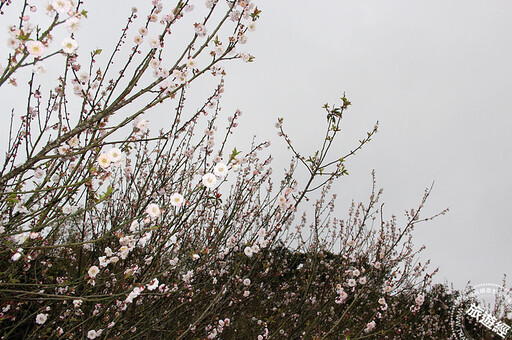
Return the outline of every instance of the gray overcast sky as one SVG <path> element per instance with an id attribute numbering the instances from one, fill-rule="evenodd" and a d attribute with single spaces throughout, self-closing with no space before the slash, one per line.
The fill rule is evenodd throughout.
<path id="1" fill-rule="evenodd" d="M 274 134 L 273 124 L 278 116 L 285 116 L 285 126 L 302 148 L 312 150 L 309 144 L 320 131 L 323 122 L 320 107 L 324 102 L 337 103 L 344 90 L 353 104 L 345 118 L 346 135 L 340 147 L 340 154 L 355 144 L 376 121 L 380 121 L 380 131 L 369 145 L 348 163 L 350 175 L 338 189 L 341 197 L 337 214 L 344 215 L 351 199 L 366 200 L 370 189 L 372 168 L 376 170 L 377 184 L 384 188 L 385 213 L 401 216 L 405 209 L 416 207 L 425 188 L 435 181 L 434 190 L 424 212 L 433 214 L 449 206 L 450 213 L 433 221 L 417 226 L 414 244 L 428 246 L 424 253 L 440 271 L 436 281 L 450 280 L 461 289 L 469 279 L 473 283 L 500 283 L 503 274 L 510 273 L 512 227 L 510 220 L 512 178 L 510 172 L 512 153 L 512 138 L 509 132 L 512 121 L 512 1 L 391 1 L 366 0 L 338 1 L 259 1 L 263 13 L 256 30 L 250 37 L 249 46 L 256 58 L 255 64 L 238 66 L 227 78 L 226 96 L 245 111 L 242 123 L 259 135 Z"/>
<path id="2" fill-rule="evenodd" d="M 446 0 L 442 1 L 378 0 L 323 0 L 319 1 L 256 0 L 263 13 L 244 48 L 257 57 L 253 64 L 236 63 L 227 66 L 226 92 L 223 100 L 225 112 L 240 107 L 244 113 L 240 125 L 243 132 L 266 139 L 276 139 L 274 124 L 278 117 L 285 117 L 285 127 L 301 150 L 313 151 L 325 120 L 320 107 L 326 102 L 337 104 L 343 91 L 353 104 L 346 114 L 344 135 L 339 146 L 340 156 L 352 147 L 379 121 L 380 131 L 369 145 L 347 164 L 350 174 L 336 190 L 340 196 L 337 212 L 338 217 L 345 216 L 351 199 L 366 201 L 371 187 L 371 170 L 376 169 L 377 184 L 384 189 L 385 214 L 403 217 L 403 210 L 417 207 L 425 188 L 435 181 L 435 187 L 425 210 L 425 214 L 434 214 L 449 206 L 449 215 L 418 226 L 415 232 L 415 245 L 427 245 L 423 258 L 431 258 L 433 267 L 441 267 L 436 281 L 449 280 L 461 289 L 469 279 L 474 283 L 500 283 L 503 273 L 511 273 L 510 267 L 512 229 L 509 214 L 512 179 L 510 175 L 512 138 L 509 133 L 512 108 L 512 0 Z M 132 5 L 142 6 L 150 1 L 94 1 L 85 1 L 90 14 L 79 35 L 81 49 L 101 47 L 118 34 Z M 274 141 L 273 150 L 284 150 L 283 143 Z M 7 39 L 7 33 L 2 30 L 0 37 Z M 197 7 L 205 1 L 195 1 Z"/>

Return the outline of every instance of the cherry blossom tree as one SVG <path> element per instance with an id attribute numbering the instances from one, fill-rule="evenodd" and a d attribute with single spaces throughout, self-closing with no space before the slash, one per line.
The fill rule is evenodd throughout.
<path id="1" fill-rule="evenodd" d="M 431 189 L 426 191 L 417 209 L 407 212 L 405 225 L 400 227 L 395 217 L 386 219 L 378 203 L 382 192 L 374 186 L 367 203 L 353 204 L 345 219 L 335 217 L 335 196 L 329 192 L 335 180 L 347 174 L 345 163 L 375 135 L 377 126 L 341 155 L 335 142 L 350 102 L 344 94 L 337 105 L 324 105 L 325 131 L 317 152 L 310 156 L 300 154 L 278 118 L 277 131 L 290 152 L 290 165 L 281 180 L 274 179 L 269 141 L 253 142 L 249 150 L 236 149 L 231 137 L 243 112 L 238 109 L 226 118 L 220 111 L 228 62 L 252 62 L 255 57 L 239 48 L 246 42 L 262 10 L 251 0 L 177 1 L 173 4 L 153 0 L 147 14 L 132 7 L 116 44 L 89 51 L 82 50 L 78 32 L 88 16 L 86 0 L 52 0 L 42 9 L 39 3 L 27 0 L 19 2 L 1 1 L 0 10 L 5 17 L 18 17 L 9 27 L 8 52 L 0 69 L 0 91 L 9 88 L 26 95 L 26 102 L 1 111 L 10 126 L 0 172 L 0 281 L 1 333 L 4 338 L 179 338 L 360 338 L 412 333 L 406 319 L 422 320 L 426 333 L 445 329 L 438 314 L 425 311 L 422 306 L 441 300 L 428 291 L 433 273 L 423 264 L 415 264 L 419 250 L 412 244 L 411 233 L 417 223 L 431 219 L 419 217 Z M 48 82 L 45 73 L 60 67 L 55 83 Z M 185 44 L 175 36 L 177 28 L 187 40 Z M 306 171 L 307 176 L 297 176 L 296 169 Z"/>

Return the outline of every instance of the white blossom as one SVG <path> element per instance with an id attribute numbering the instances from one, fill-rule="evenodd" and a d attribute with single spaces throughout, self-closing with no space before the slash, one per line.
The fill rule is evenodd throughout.
<path id="1" fill-rule="evenodd" d="M 152 203 L 148 205 L 146 209 L 146 213 L 150 216 L 151 219 L 154 219 L 159 217 L 161 213 L 159 206 L 153 203 Z"/>
<path id="2" fill-rule="evenodd" d="M 62 48 L 63 51 L 68 54 L 72 54 L 76 51 L 78 47 L 78 43 L 73 39 L 69 37 L 63 40 L 61 44 Z"/>
<path id="3" fill-rule="evenodd" d="M 40 325 L 41 325 L 45 323 L 47 319 L 47 315 L 45 314 L 41 313 L 36 316 L 36 323 Z"/>
<path id="4" fill-rule="evenodd" d="M 206 187 L 211 189 L 212 188 L 216 185 L 217 180 L 214 174 L 210 173 L 206 173 L 202 178 L 202 182 Z"/>

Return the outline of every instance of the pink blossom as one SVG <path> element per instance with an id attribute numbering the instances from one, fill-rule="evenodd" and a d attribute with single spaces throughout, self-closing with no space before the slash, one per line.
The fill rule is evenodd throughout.
<path id="1" fill-rule="evenodd" d="M 38 58 L 42 56 L 43 53 L 45 48 L 42 42 L 38 41 L 29 41 L 25 43 L 26 49 L 27 47 L 27 52 L 34 57 Z"/>

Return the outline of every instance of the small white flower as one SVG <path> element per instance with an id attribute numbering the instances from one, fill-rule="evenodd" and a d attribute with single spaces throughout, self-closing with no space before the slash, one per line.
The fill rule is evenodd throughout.
<path id="1" fill-rule="evenodd" d="M 60 14 L 65 14 L 71 10 L 71 4 L 69 0 L 53 0 L 51 3 L 52 8 Z"/>
<path id="2" fill-rule="evenodd" d="M 186 72 L 183 72 L 179 70 L 175 69 L 172 73 L 172 75 L 176 80 L 178 82 L 181 84 L 187 83 L 186 82 Z"/>
<path id="3" fill-rule="evenodd" d="M 170 198 L 171 201 L 171 205 L 175 207 L 180 207 L 182 204 L 184 200 L 184 198 L 181 194 L 177 193 L 173 193 Z"/>
<path id="4" fill-rule="evenodd" d="M 78 308 L 82 305 L 83 301 L 84 300 L 79 299 L 75 299 L 74 301 L 73 299 L 73 304 L 75 308 Z"/>
<path id="5" fill-rule="evenodd" d="M 150 62 L 150 66 L 154 69 L 159 69 L 161 66 L 160 62 L 157 58 L 153 58 Z"/>
<path id="6" fill-rule="evenodd" d="M 186 63 L 187 66 L 191 68 L 197 68 L 197 63 L 194 58 L 189 58 Z"/>
<path id="7" fill-rule="evenodd" d="M 207 339 L 215 339 L 217 336 L 217 330 L 218 329 L 214 328 L 207 337 Z"/>
<path id="8" fill-rule="evenodd" d="M 39 74 L 45 73 L 47 69 L 46 64 L 44 62 L 40 61 L 34 65 L 32 69 L 34 73 Z"/>
<path id="9" fill-rule="evenodd" d="M 160 47 L 160 39 L 159 41 L 158 37 L 153 37 L 149 39 L 149 42 L 150 48 L 156 48 Z"/>
<path id="10" fill-rule="evenodd" d="M 244 279 L 243 283 L 245 286 L 249 286 L 251 284 L 251 280 L 249 278 L 245 278 L 247 279 Z"/>
<path id="11" fill-rule="evenodd" d="M 45 48 L 42 42 L 38 41 L 27 41 L 25 44 L 26 47 L 29 54 L 35 57 L 41 57 L 43 53 Z"/>
<path id="12" fill-rule="evenodd" d="M 253 253 L 255 253 L 259 252 L 260 248 L 259 248 L 258 244 L 254 243 L 252 247 Z"/>
<path id="13" fill-rule="evenodd" d="M 246 44 L 248 39 L 247 40 L 247 36 L 243 34 L 242 34 L 238 36 L 238 43 L 242 44 Z"/>
<path id="14" fill-rule="evenodd" d="M 347 282 L 347 283 L 349 287 L 353 287 L 356 286 L 356 280 L 354 279 L 349 279 Z"/>
<path id="15" fill-rule="evenodd" d="M 149 291 L 153 291 L 154 290 L 158 287 L 159 283 L 158 279 L 156 278 L 154 278 L 147 286 L 147 288 Z"/>
<path id="16" fill-rule="evenodd" d="M 138 45 L 141 45 L 143 42 L 143 37 L 138 35 L 134 37 L 134 43 Z"/>
<path id="17" fill-rule="evenodd" d="M 67 145 L 62 145 L 57 148 L 57 152 L 61 155 L 66 155 L 69 151 L 69 146 Z"/>
<path id="18" fill-rule="evenodd" d="M 371 321 L 371 322 L 367 324 L 365 329 L 364 330 L 365 333 L 369 333 L 370 332 L 374 329 L 376 325 L 375 321 Z"/>
<path id="19" fill-rule="evenodd" d="M 146 130 L 148 125 L 148 121 L 142 119 L 135 122 L 135 127 L 140 130 L 143 131 L 145 131 Z"/>
<path id="20" fill-rule="evenodd" d="M 90 330 L 89 332 L 88 330 L 87 337 L 89 339 L 95 339 L 97 336 L 97 332 L 94 330 Z"/>
<path id="21" fill-rule="evenodd" d="M 340 294 L 339 292 L 339 297 L 343 300 L 345 300 L 348 296 L 348 294 L 343 290 L 341 290 Z"/>
<path id="22" fill-rule="evenodd" d="M 69 32 L 72 33 L 76 32 L 79 30 L 80 26 L 80 19 L 75 16 L 73 16 L 66 20 L 66 26 Z"/>
<path id="23" fill-rule="evenodd" d="M 79 146 L 79 140 L 77 136 L 73 136 L 67 143 L 70 147 L 75 148 Z"/>
<path id="24" fill-rule="evenodd" d="M 121 246 L 125 246 L 129 245 L 131 246 L 133 240 L 133 236 L 131 235 L 127 236 L 124 236 L 120 237 L 119 242 Z"/>
<path id="25" fill-rule="evenodd" d="M 214 53 L 218 56 L 223 54 L 224 53 L 224 49 L 223 45 L 219 44 L 217 45 L 216 45 L 214 49 Z"/>
<path id="26" fill-rule="evenodd" d="M 132 222 L 129 229 L 131 231 L 129 232 L 135 233 L 138 229 L 140 225 L 138 221 L 132 221 Z M 110 255 L 106 254 L 109 256 L 112 256 Z"/>
<path id="27" fill-rule="evenodd" d="M 227 241 L 227 244 L 226 244 L 228 248 L 229 248 L 233 247 L 236 243 L 236 238 L 234 236 L 230 236 Z"/>
<path id="28" fill-rule="evenodd" d="M 214 174 L 219 177 L 223 177 L 227 175 L 228 171 L 227 165 L 219 161 L 214 168 Z"/>
<path id="29" fill-rule="evenodd" d="M 17 38 L 13 37 L 9 37 L 7 41 L 8 48 L 9 47 L 13 49 L 16 49 L 20 46 L 21 42 Z"/>
<path id="30" fill-rule="evenodd" d="M 187 273 L 182 276 L 183 281 L 187 283 L 190 283 L 193 277 L 193 271 L 191 270 L 190 269 Z"/>
<path id="31" fill-rule="evenodd" d="M 20 252 L 16 252 L 11 258 L 12 261 L 15 262 L 19 260 L 21 258 L 22 254 Z"/>
<path id="32" fill-rule="evenodd" d="M 76 51 L 78 47 L 78 43 L 73 39 L 69 37 L 63 40 L 61 44 L 63 51 L 68 54 L 72 54 Z"/>
<path id="33" fill-rule="evenodd" d="M 88 82 L 90 78 L 89 73 L 85 72 L 81 72 L 78 76 L 79 81 L 84 84 Z"/>
<path id="34" fill-rule="evenodd" d="M 83 89 L 82 88 L 81 84 L 77 83 L 74 83 L 73 86 L 73 90 L 75 95 L 81 96 L 82 94 Z"/>
<path id="35" fill-rule="evenodd" d="M 279 205 L 283 205 L 287 203 L 287 200 L 285 196 L 284 195 L 280 195 L 277 199 L 277 201 Z"/>
<path id="36" fill-rule="evenodd" d="M 422 305 L 424 301 L 424 297 L 423 294 L 419 294 L 416 298 L 415 301 L 418 306 L 421 306 Z"/>
<path id="37" fill-rule="evenodd" d="M 258 241 L 260 248 L 266 248 L 268 245 L 269 241 L 264 239 L 265 238 L 259 238 Z M 300 269 L 299 267 L 298 269 Z"/>
<path id="38" fill-rule="evenodd" d="M 107 153 L 108 157 L 110 158 L 111 162 L 115 163 L 119 162 L 123 160 L 123 155 L 121 151 L 117 148 L 111 148 Z"/>
<path id="39" fill-rule="evenodd" d="M 100 167 L 104 169 L 108 168 L 110 166 L 111 160 L 109 156 L 107 154 L 103 153 L 98 157 L 97 161 Z"/>
<path id="40" fill-rule="evenodd" d="M 245 247 L 244 252 L 246 256 L 251 257 L 252 257 L 253 253 L 253 248 L 251 247 L 247 247 L 249 246 Z"/>
<path id="41" fill-rule="evenodd" d="M 159 206 L 153 203 L 152 203 L 148 205 L 146 209 L 146 213 L 150 216 L 151 219 L 157 218 L 160 216 L 161 212 Z"/>
<path id="42" fill-rule="evenodd" d="M 202 178 L 202 181 L 203 185 L 210 189 L 214 187 L 216 184 L 217 180 L 214 174 L 210 173 L 206 173 Z"/>
<path id="43" fill-rule="evenodd" d="M 95 89 L 99 87 L 100 83 L 98 80 L 94 80 L 90 85 L 91 90 L 92 89 Z"/>
<path id="44" fill-rule="evenodd" d="M 110 262 L 110 261 L 106 256 L 102 256 L 97 259 L 99 259 L 99 263 L 100 267 L 104 267 L 103 268 L 107 266 Z"/>
<path id="45" fill-rule="evenodd" d="M 95 278 L 99 272 L 99 268 L 96 266 L 94 265 L 90 267 L 88 271 L 88 274 L 90 278 Z"/>
<path id="46" fill-rule="evenodd" d="M 125 301 L 127 303 L 132 303 L 134 299 L 140 295 L 141 291 L 142 291 L 140 287 L 135 287 L 132 291 L 128 296 Z"/>
<path id="47" fill-rule="evenodd" d="M 36 323 L 40 325 L 41 325 L 45 323 L 47 319 L 47 315 L 45 314 L 41 313 L 36 316 Z"/>
<path id="48" fill-rule="evenodd" d="M 246 62 L 250 62 L 255 59 L 254 58 L 252 55 L 245 53 L 241 53 L 243 54 L 240 54 L 241 59 L 245 62 L 248 63 Z"/>
<path id="49" fill-rule="evenodd" d="M 55 11 L 51 3 L 51 1 L 49 1 L 43 8 L 46 15 L 53 16 L 55 13 Z"/>

